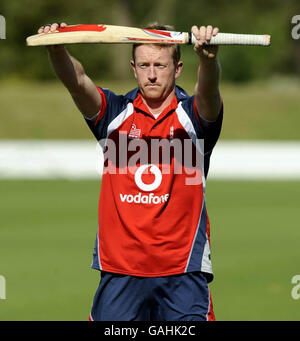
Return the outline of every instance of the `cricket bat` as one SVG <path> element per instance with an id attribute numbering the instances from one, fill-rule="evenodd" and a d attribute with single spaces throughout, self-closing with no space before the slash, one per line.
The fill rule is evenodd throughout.
<path id="1" fill-rule="evenodd" d="M 59 27 L 54 33 L 43 33 L 30 36 L 25 40 L 28 46 L 56 45 L 61 44 L 96 43 L 140 43 L 144 44 L 148 43 L 169 44 L 194 44 L 198 41 L 191 32 L 181 32 L 139 28 L 101 24 L 97 25 L 74 25 L 63 27 Z M 219 33 L 210 40 L 205 43 L 208 45 L 253 45 L 270 46 L 270 35 L 239 34 L 229 33 Z"/>

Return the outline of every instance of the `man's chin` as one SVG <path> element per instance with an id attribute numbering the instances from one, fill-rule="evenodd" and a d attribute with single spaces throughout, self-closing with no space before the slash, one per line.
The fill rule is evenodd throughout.
<path id="1" fill-rule="evenodd" d="M 161 89 L 159 89 L 155 87 L 151 87 L 153 88 L 144 89 L 144 91 L 142 93 L 145 99 L 158 100 L 162 98 L 163 96 L 160 90 Z"/>

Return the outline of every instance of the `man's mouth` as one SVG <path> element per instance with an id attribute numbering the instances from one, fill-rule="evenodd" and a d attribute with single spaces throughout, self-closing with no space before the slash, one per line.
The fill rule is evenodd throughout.
<path id="1" fill-rule="evenodd" d="M 157 87 L 160 85 L 156 83 L 150 83 L 145 85 L 147 86 L 145 87 Z"/>

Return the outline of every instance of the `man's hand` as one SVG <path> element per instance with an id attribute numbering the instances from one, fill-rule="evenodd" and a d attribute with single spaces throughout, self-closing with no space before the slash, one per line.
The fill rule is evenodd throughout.
<path id="1" fill-rule="evenodd" d="M 65 27 L 68 25 L 65 23 L 51 23 L 53 24 L 48 24 L 41 26 L 38 30 L 38 34 L 45 33 L 51 33 L 55 32 L 58 27 Z"/>
<path id="2" fill-rule="evenodd" d="M 50 24 L 46 24 L 40 27 L 37 32 L 40 34 L 44 33 L 45 34 L 54 33 L 58 27 L 65 27 L 68 25 L 65 23 L 56 23 L 58 22 Z M 62 49 L 65 47 L 62 45 L 49 45 L 45 47 L 50 51 L 50 52 L 55 50 L 58 48 Z"/>
<path id="3" fill-rule="evenodd" d="M 207 26 L 201 26 L 199 29 L 197 26 L 193 26 L 191 30 L 191 31 L 198 41 L 195 45 L 194 48 L 195 51 L 200 58 L 200 59 L 204 59 L 208 58 L 212 59 L 217 57 L 216 56 L 218 51 L 218 46 L 216 45 L 205 45 L 205 42 L 208 41 L 219 32 L 219 28 L 215 27 L 214 29 L 211 25 Z"/>

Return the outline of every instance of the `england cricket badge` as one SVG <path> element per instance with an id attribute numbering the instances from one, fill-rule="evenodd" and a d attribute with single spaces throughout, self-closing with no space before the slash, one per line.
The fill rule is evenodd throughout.
<path id="1" fill-rule="evenodd" d="M 141 130 L 136 128 L 136 125 L 134 124 L 132 124 L 129 134 L 129 138 L 133 138 L 137 139 L 140 138 L 141 132 Z"/>

